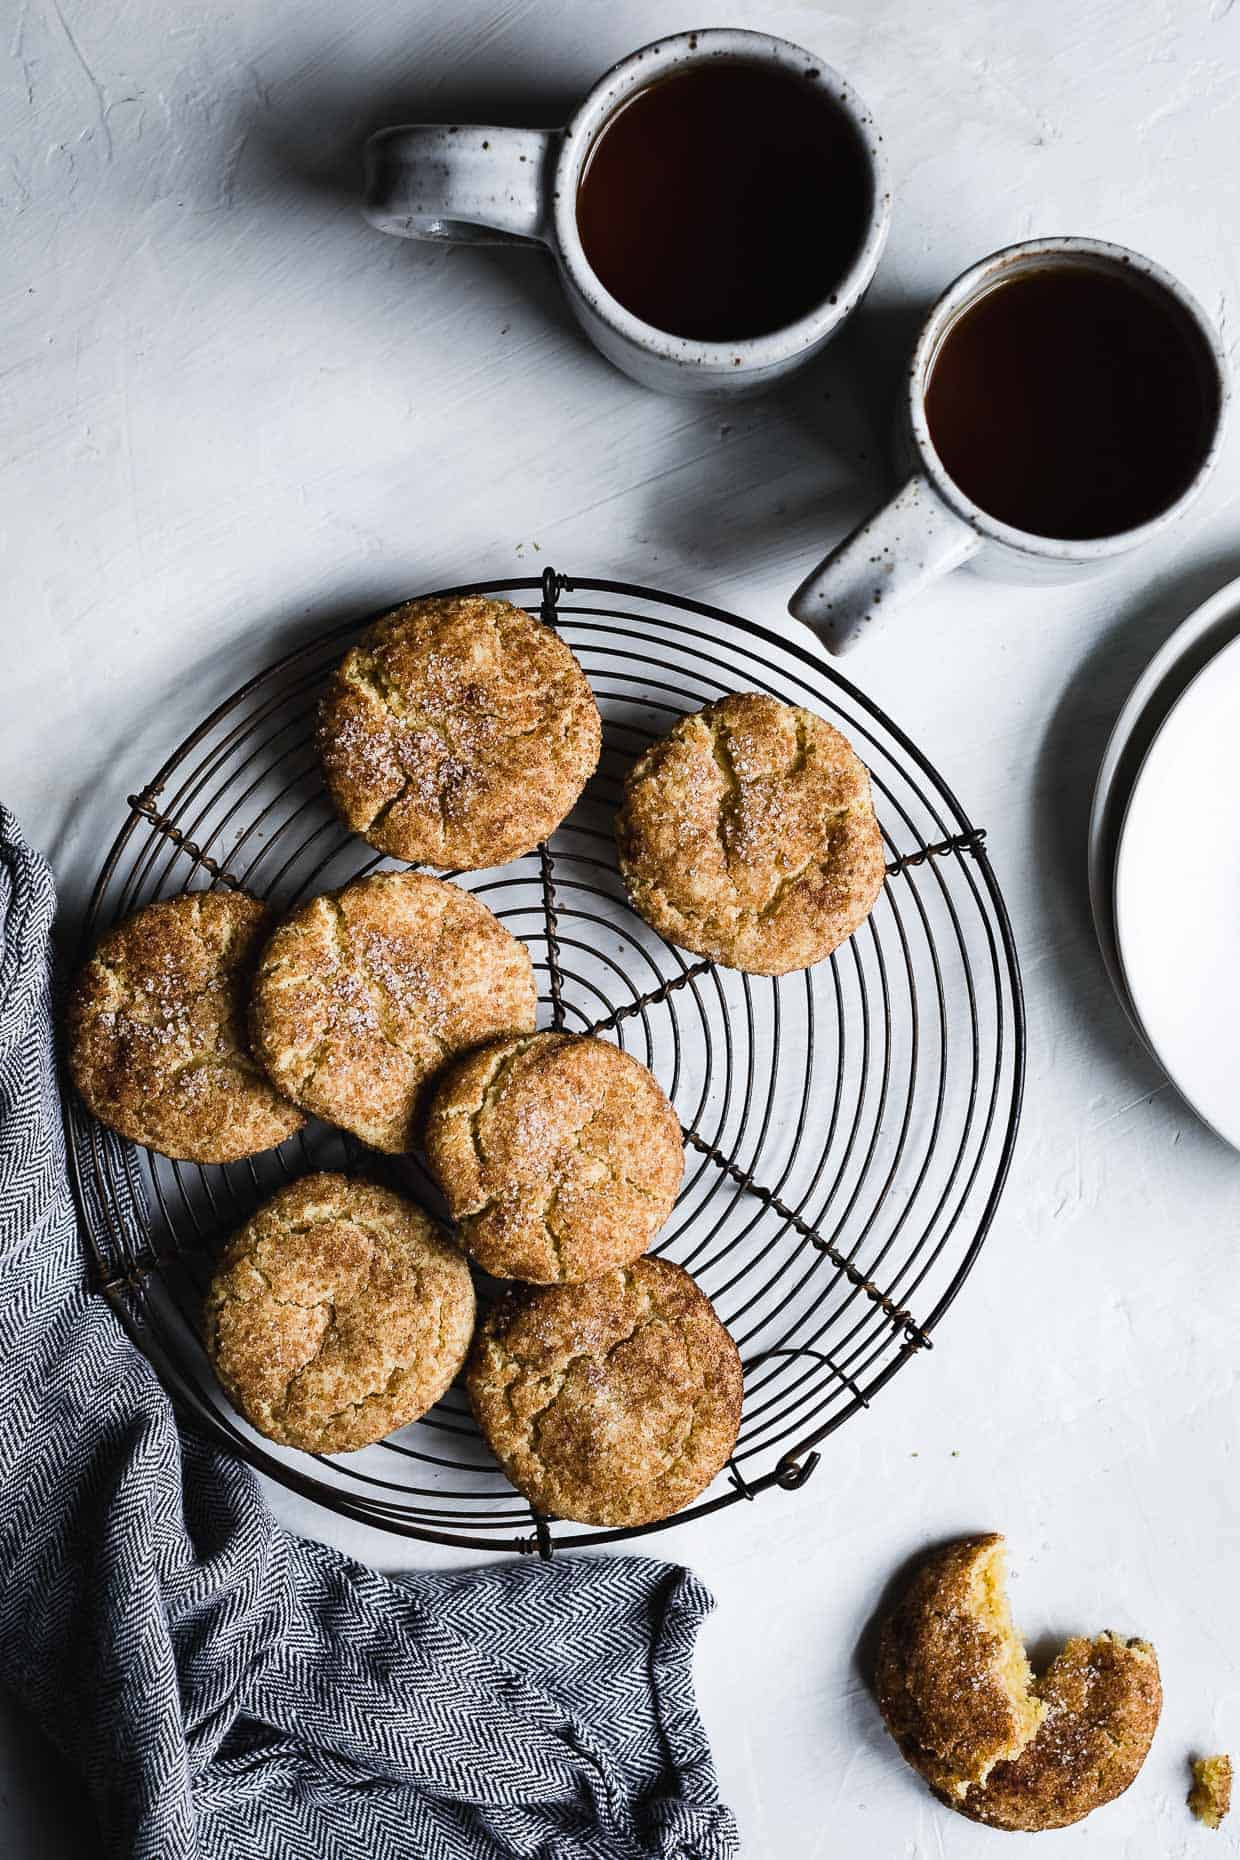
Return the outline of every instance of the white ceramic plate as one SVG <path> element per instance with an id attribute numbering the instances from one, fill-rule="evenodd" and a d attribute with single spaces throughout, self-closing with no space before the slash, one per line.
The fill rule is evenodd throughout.
<path id="1" fill-rule="evenodd" d="M 1115 873 L 1115 927 L 1120 960 L 1131 1001 L 1150 1045 L 1186 1102 L 1226 1141 L 1240 1147 L 1240 640 L 1235 638 L 1218 652 L 1188 686 L 1157 732 L 1135 781 L 1120 834 Z"/>
<path id="2" fill-rule="evenodd" d="M 1095 786 L 1088 833 L 1088 878 L 1091 906 L 1101 954 L 1113 987 L 1141 1037 L 1145 1037 L 1129 999 L 1116 942 L 1114 915 L 1115 856 L 1121 823 L 1136 773 L 1157 731 L 1188 684 L 1221 647 L 1240 633 L 1240 579 L 1223 586 L 1181 623 L 1149 662 L 1118 715 L 1106 747 Z"/>

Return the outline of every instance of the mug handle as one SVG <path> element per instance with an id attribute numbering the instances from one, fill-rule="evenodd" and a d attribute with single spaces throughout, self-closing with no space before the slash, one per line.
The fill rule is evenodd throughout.
<path id="1" fill-rule="evenodd" d="M 476 125 L 412 125 L 385 129 L 369 137 L 365 150 L 364 216 L 379 230 L 398 236 L 432 241 L 489 245 L 516 245 L 550 240 L 552 170 L 563 132 Z"/>
<path id="2" fill-rule="evenodd" d="M 894 608 L 970 558 L 981 545 L 978 533 L 950 508 L 924 474 L 914 474 L 887 504 L 867 518 L 813 570 L 788 601 L 790 614 L 810 627 L 833 653 L 843 653 Z"/>

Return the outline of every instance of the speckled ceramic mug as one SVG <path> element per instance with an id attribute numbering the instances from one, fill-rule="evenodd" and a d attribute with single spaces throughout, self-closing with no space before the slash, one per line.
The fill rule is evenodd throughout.
<path id="1" fill-rule="evenodd" d="M 867 519 L 816 567 L 791 597 L 789 611 L 815 631 L 832 652 L 843 652 L 915 593 L 962 564 L 987 577 L 1019 582 L 1083 580 L 1181 523 L 1217 462 L 1229 392 L 1227 361 L 1219 339 L 1200 305 L 1172 275 L 1150 260 L 1111 243 L 1079 236 L 1033 240 L 1004 248 L 963 273 L 935 304 L 916 343 L 901 404 L 897 444 L 900 466 L 910 473 L 892 499 Z M 930 373 L 943 338 L 956 320 L 988 290 L 1017 271 L 1064 263 L 1120 269 L 1171 301 L 1198 337 L 1202 367 L 1216 388 L 1215 419 L 1191 481 L 1172 503 L 1138 527 L 1092 539 L 1058 539 L 1019 529 L 983 511 L 950 476 L 934 448 L 924 401 Z"/>
<path id="2" fill-rule="evenodd" d="M 565 129 L 548 131 L 482 126 L 413 125 L 382 130 L 367 143 L 364 215 L 379 229 L 402 237 L 471 243 L 543 242 L 555 254 L 569 302 L 588 336 L 607 358 L 643 385 L 673 394 L 750 395 L 778 382 L 817 354 L 860 301 L 873 276 L 887 233 L 891 207 L 885 159 L 869 112 L 846 80 L 811 54 L 784 40 L 751 31 L 725 28 L 681 32 L 638 50 L 613 68 L 593 88 Z M 600 284 L 585 255 L 577 225 L 577 188 L 590 148 L 619 105 L 654 80 L 714 59 L 774 67 L 819 87 L 852 123 L 867 159 L 871 206 L 864 239 L 849 270 L 827 298 L 785 329 L 742 341 L 700 341 L 667 333 L 639 319 Z"/>

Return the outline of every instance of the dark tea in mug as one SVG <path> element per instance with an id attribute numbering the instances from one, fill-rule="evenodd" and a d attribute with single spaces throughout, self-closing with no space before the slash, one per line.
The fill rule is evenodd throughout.
<path id="1" fill-rule="evenodd" d="M 1117 535 L 1140 526 L 1170 507 L 1189 486 L 1210 445 L 1219 414 L 1217 378 L 1199 331 L 1170 296 L 1127 265 L 1052 260 L 1043 265 L 1016 268 L 962 310 L 946 330 L 931 363 L 924 401 L 930 437 L 943 467 L 974 504 L 1001 521 L 1040 537 L 1085 540 Z"/>
<path id="2" fill-rule="evenodd" d="M 861 251 L 873 210 L 871 166 L 853 122 L 822 87 L 790 71 L 722 59 L 661 78 L 627 98 L 603 126 L 588 154 L 578 186 L 577 224 L 586 257 L 597 278 L 622 305 L 644 322 L 671 334 L 703 341 L 738 341 L 782 330 L 831 298 Z"/>

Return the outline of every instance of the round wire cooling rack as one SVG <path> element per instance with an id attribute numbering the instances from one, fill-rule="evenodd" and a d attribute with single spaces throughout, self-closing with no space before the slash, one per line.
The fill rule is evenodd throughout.
<path id="1" fill-rule="evenodd" d="M 669 1524 L 808 1480 L 826 1436 L 867 1405 L 899 1368 L 923 1351 L 974 1263 L 1002 1191 L 1018 1126 L 1024 1069 L 1024 1012 L 1014 939 L 982 838 L 929 761 L 875 705 L 806 650 L 736 616 L 683 597 L 549 570 L 538 578 L 448 590 L 510 597 L 556 626 L 584 665 L 604 718 L 603 758 L 580 803 L 544 846 L 499 870 L 448 875 L 477 894 L 531 950 L 540 987 L 540 1023 L 613 1038 L 651 1068 L 674 1103 L 684 1128 L 688 1164 L 677 1208 L 653 1248 L 689 1268 L 730 1328 L 745 1366 L 745 1405 L 736 1451 L 714 1488 Z M 457 1387 L 424 1418 L 373 1447 L 332 1459 L 283 1449 L 255 1434 L 222 1398 L 200 1345 L 197 1317 L 222 1242 L 279 1184 L 314 1167 L 367 1171 L 443 1212 L 419 1157 L 379 1158 L 340 1132 L 315 1123 L 274 1152 L 223 1168 L 179 1164 L 120 1140 L 66 1093 L 71 1172 L 97 1283 L 182 1410 L 220 1444 L 287 1486 L 347 1517 L 408 1536 L 475 1548 L 540 1552 L 641 1534 L 561 1525 L 532 1511 L 496 1467 Z M 888 882 L 868 922 L 825 964 L 780 978 L 753 977 L 689 956 L 654 933 L 626 904 L 610 829 L 626 768 L 678 715 L 735 690 L 761 690 L 824 715 L 845 733 L 869 767 L 888 856 Z M 321 787 L 312 734 L 323 680 L 366 623 L 358 620 L 304 643 L 253 678 L 204 719 L 139 793 L 99 872 L 83 930 L 83 957 L 106 928 L 150 900 L 193 888 L 239 887 L 283 909 L 389 862 L 341 826 Z"/>

